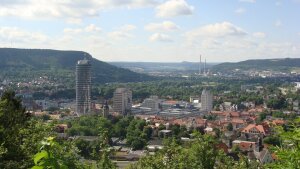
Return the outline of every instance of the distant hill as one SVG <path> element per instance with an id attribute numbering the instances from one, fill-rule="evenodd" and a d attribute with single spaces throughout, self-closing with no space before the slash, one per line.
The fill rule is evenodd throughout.
<path id="1" fill-rule="evenodd" d="M 161 71 L 192 71 L 190 70 L 198 71 L 199 69 L 199 63 L 197 62 L 189 62 L 186 61 L 182 62 L 165 62 L 167 63 L 161 62 L 108 62 L 111 64 L 120 67 L 125 68 L 138 72 L 142 72 Z M 216 64 L 214 63 L 207 63 L 207 68 L 209 68 L 214 65 Z M 204 63 L 202 65 L 204 68 Z"/>
<path id="2" fill-rule="evenodd" d="M 97 83 L 118 82 L 130 82 L 150 80 L 154 78 L 147 75 L 136 73 L 124 68 L 120 68 L 98 60 L 94 58 L 89 54 L 85 52 L 79 51 L 66 51 L 43 49 L 26 49 L 4 48 L 0 48 L 0 75 L 3 77 L 12 76 L 30 77 L 36 75 L 42 74 L 43 75 L 48 73 L 55 76 L 59 77 L 65 75 L 73 78 L 75 74 L 75 68 L 77 61 L 86 58 L 90 60 L 92 65 L 93 81 Z"/>
<path id="3" fill-rule="evenodd" d="M 294 69 L 299 69 L 300 67 L 300 58 L 285 58 L 283 59 L 268 59 L 248 60 L 240 62 L 234 63 L 223 63 L 213 66 L 212 71 L 215 72 L 228 72 L 232 71 L 236 69 L 245 70 L 265 70 L 290 71 Z"/>

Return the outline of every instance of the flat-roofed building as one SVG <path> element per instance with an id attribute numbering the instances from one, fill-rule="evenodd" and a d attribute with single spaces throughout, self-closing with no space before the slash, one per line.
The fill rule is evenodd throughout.
<path id="1" fill-rule="evenodd" d="M 122 114 L 122 115 L 126 115 L 130 113 L 131 112 L 132 102 L 132 91 L 130 89 L 124 88 L 117 88 L 115 92 L 114 91 L 113 102 L 113 110 Z"/>
<path id="2" fill-rule="evenodd" d="M 204 89 L 202 92 L 201 97 L 201 110 L 204 111 L 210 112 L 213 108 L 213 97 L 209 90 Z"/>

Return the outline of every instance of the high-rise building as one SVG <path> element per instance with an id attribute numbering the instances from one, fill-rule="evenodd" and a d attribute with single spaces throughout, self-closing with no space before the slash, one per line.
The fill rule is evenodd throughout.
<path id="1" fill-rule="evenodd" d="M 118 112 L 124 115 L 126 115 L 131 112 L 132 102 L 132 91 L 126 88 L 117 88 L 115 92 L 114 91 L 113 102 L 113 110 L 116 112 Z"/>
<path id="2" fill-rule="evenodd" d="M 204 89 L 202 92 L 201 97 L 201 110 L 204 111 L 210 112 L 212 110 L 213 106 L 213 97 L 209 90 Z"/>
<path id="3" fill-rule="evenodd" d="M 83 59 L 85 60 L 79 60 L 76 66 L 76 112 L 79 116 L 82 115 L 90 113 L 91 109 L 91 65 L 89 61 L 90 60 Z"/>

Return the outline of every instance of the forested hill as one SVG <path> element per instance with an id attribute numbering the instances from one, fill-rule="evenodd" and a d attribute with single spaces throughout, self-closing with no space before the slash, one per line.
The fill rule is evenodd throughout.
<path id="1" fill-rule="evenodd" d="M 216 65 L 211 69 L 215 72 L 225 72 L 235 70 L 235 69 L 248 70 L 254 69 L 259 70 L 273 70 L 290 71 L 294 69 L 299 69 L 300 67 L 300 58 L 286 58 L 284 59 L 270 59 L 252 60 L 248 60 L 240 62 L 234 63 L 222 63 L 218 65 Z"/>
<path id="2" fill-rule="evenodd" d="M 19 74 L 23 77 L 29 77 L 42 74 L 43 75 L 47 74 L 56 76 L 59 78 L 64 75 L 68 77 L 74 77 L 75 68 L 77 61 L 86 58 L 91 60 L 93 77 L 93 81 L 98 83 L 115 82 L 126 82 L 143 81 L 152 79 L 152 77 L 143 74 L 139 74 L 131 71 L 127 69 L 120 68 L 98 60 L 94 58 L 89 54 L 85 52 L 79 51 L 64 51 L 44 49 L 26 49 L 4 48 L 0 48 L 0 73 L 1 77 L 17 77 Z"/>

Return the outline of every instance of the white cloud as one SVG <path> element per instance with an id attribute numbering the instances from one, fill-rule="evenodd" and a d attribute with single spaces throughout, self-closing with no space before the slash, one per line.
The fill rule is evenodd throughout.
<path id="1" fill-rule="evenodd" d="M 102 0 L 98 2 L 103 6 L 110 7 L 120 7 L 133 8 L 137 8 L 150 7 L 158 4 L 160 2 L 157 0 Z"/>
<path id="2" fill-rule="evenodd" d="M 84 28 L 85 33 L 86 32 L 101 32 L 101 28 L 96 26 L 97 25 L 91 24 L 89 25 Z"/>
<path id="3" fill-rule="evenodd" d="M 196 39 L 200 37 L 219 37 L 234 36 L 238 36 L 236 37 L 247 35 L 247 32 L 243 30 L 243 29 L 236 26 L 229 22 L 223 22 L 221 23 L 217 23 L 203 26 L 190 31 L 189 31 L 185 34 L 188 39 Z"/>
<path id="4" fill-rule="evenodd" d="M 190 5 L 184 0 L 169 0 L 164 3 L 163 3 L 156 7 L 156 15 L 159 17 L 172 17 L 184 15 L 192 15 L 194 10 L 194 7 Z"/>
<path id="5" fill-rule="evenodd" d="M 241 2 L 254 3 L 257 1 L 255 0 L 238 0 Z"/>
<path id="6" fill-rule="evenodd" d="M 154 41 L 167 42 L 172 42 L 173 41 L 170 36 L 165 34 L 159 33 L 154 33 L 156 34 L 152 34 L 149 39 L 150 41 Z"/>
<path id="7" fill-rule="evenodd" d="M 179 28 L 179 26 L 174 23 L 170 21 L 165 21 L 161 23 L 149 23 L 149 24 L 145 26 L 145 30 L 150 31 L 171 31 L 178 30 Z"/>
<path id="8" fill-rule="evenodd" d="M 239 8 L 235 10 L 235 13 L 240 14 L 242 14 L 246 12 L 247 11 L 243 8 Z"/>
<path id="9" fill-rule="evenodd" d="M 80 28 L 65 28 L 63 31 L 64 33 L 69 34 L 73 34 L 88 33 L 97 33 L 101 32 L 101 28 L 96 26 L 97 25 L 91 24 L 84 27 Z"/>
<path id="10" fill-rule="evenodd" d="M 80 23 L 79 19 L 87 17 L 95 17 L 99 15 L 101 11 L 109 9 L 118 8 L 125 8 L 129 9 L 134 8 L 142 8 L 156 5 L 159 2 L 156 0 L 87 0 L 75 0 L 77 1 L 66 0 L 62 1 L 58 0 L 13 0 L 9 1 L 0 1 L 0 17 L 11 16 L 28 19 L 41 19 L 62 18 L 67 19 L 67 23 Z"/>
<path id="11" fill-rule="evenodd" d="M 281 27 L 282 25 L 282 24 L 281 20 L 277 20 L 275 23 L 276 28 L 277 27 Z"/>
<path id="12" fill-rule="evenodd" d="M 120 40 L 123 39 L 132 38 L 133 36 L 133 35 L 127 32 L 121 31 L 113 31 L 115 32 L 110 32 L 108 35 L 109 37 Z"/>
<path id="13" fill-rule="evenodd" d="M 266 36 L 267 35 L 263 32 L 254 32 L 253 35 L 254 37 L 259 38 L 265 38 Z"/>
<path id="14" fill-rule="evenodd" d="M 69 24 L 74 24 L 78 25 L 82 24 L 82 19 L 78 18 L 69 18 L 65 21 Z"/>
<path id="15" fill-rule="evenodd" d="M 120 30 L 125 31 L 131 31 L 136 29 L 136 27 L 137 26 L 128 24 L 126 25 L 122 25 L 124 26 L 120 27 Z"/>
<path id="16" fill-rule="evenodd" d="M 119 28 L 115 31 L 111 32 L 108 33 L 108 36 L 114 39 L 119 40 L 126 39 L 134 37 L 131 33 L 131 31 L 135 30 L 136 28 L 136 26 L 128 24 L 126 25 L 124 25 Z"/>
<path id="17" fill-rule="evenodd" d="M 240 28 L 230 23 L 224 22 L 204 26 L 188 31 L 185 35 L 186 40 L 184 42 L 184 51 L 191 51 L 192 55 L 189 53 L 187 53 L 191 58 L 199 54 L 199 52 L 204 53 L 206 57 L 211 60 L 218 61 L 237 61 L 249 59 L 267 58 L 282 57 L 296 57 L 300 55 L 300 44 L 298 43 L 275 41 L 268 39 L 266 33 L 262 32 L 255 32 L 251 34 L 247 33 L 247 31 Z M 259 40 L 258 38 L 263 38 L 263 40 Z"/>
<path id="18" fill-rule="evenodd" d="M 1 41 L 15 43 L 25 43 L 29 42 L 34 43 L 43 43 L 47 41 L 49 37 L 46 35 L 42 33 L 37 32 L 33 32 L 21 29 L 17 27 L 0 27 L 0 37 Z"/>

